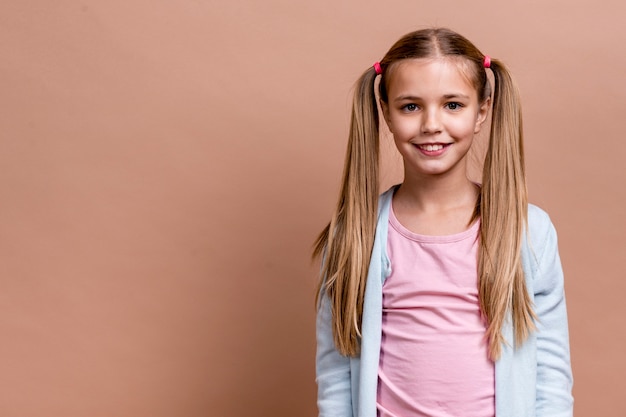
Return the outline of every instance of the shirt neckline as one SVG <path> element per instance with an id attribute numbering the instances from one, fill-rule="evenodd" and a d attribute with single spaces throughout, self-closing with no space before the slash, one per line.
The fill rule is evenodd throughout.
<path id="1" fill-rule="evenodd" d="M 393 209 L 393 204 L 391 201 L 389 211 L 389 223 L 393 229 L 408 239 L 421 243 L 452 243 L 461 241 L 470 238 L 476 238 L 478 235 L 480 220 L 476 219 L 466 230 L 458 233 L 447 235 L 424 235 L 413 232 L 401 224 L 398 220 Z"/>

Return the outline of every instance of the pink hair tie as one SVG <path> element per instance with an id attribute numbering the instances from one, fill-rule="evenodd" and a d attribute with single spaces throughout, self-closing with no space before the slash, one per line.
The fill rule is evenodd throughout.
<path id="1" fill-rule="evenodd" d="M 484 58 L 483 62 L 484 68 L 490 68 L 491 64 L 491 58 L 487 55 L 485 55 Z"/>
<path id="2" fill-rule="evenodd" d="M 375 62 L 373 66 L 377 75 L 383 74 L 382 73 L 382 69 L 379 62 Z"/>

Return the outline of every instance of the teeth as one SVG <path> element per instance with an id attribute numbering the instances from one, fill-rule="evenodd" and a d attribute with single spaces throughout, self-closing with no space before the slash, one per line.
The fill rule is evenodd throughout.
<path id="1" fill-rule="evenodd" d="M 420 148 L 429 151 L 437 151 L 443 149 L 444 146 L 441 144 L 427 144 L 423 145 L 419 145 Z"/>

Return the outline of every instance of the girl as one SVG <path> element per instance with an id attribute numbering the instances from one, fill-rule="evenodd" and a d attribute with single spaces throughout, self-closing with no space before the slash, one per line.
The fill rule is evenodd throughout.
<path id="1" fill-rule="evenodd" d="M 557 417 L 572 416 L 571 376 L 565 299 L 555 231 L 546 213 L 527 203 L 523 157 L 521 111 L 517 89 L 504 63 L 484 55 L 464 37 L 447 29 L 427 29 L 408 34 L 394 44 L 381 61 L 370 68 L 358 79 L 354 97 L 351 127 L 340 198 L 331 221 L 318 238 L 314 254 L 323 258 L 318 302 L 316 368 L 319 416 L 390 417 L 426 416 L 501 417 Z M 379 118 L 374 87 L 377 76 L 380 108 L 404 162 L 404 181 L 378 197 Z M 481 185 L 467 178 L 467 155 L 491 108 L 492 93 L 487 71 L 494 76 L 491 129 Z"/>

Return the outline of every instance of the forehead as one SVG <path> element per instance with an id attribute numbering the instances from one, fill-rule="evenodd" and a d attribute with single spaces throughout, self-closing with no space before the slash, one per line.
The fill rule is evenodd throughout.
<path id="1" fill-rule="evenodd" d="M 407 59 L 392 64 L 388 71 L 388 77 L 386 82 L 389 95 L 412 93 L 439 93 L 444 94 L 463 93 L 467 95 L 478 95 L 471 79 L 471 67 L 467 60 L 444 57 Z"/>

